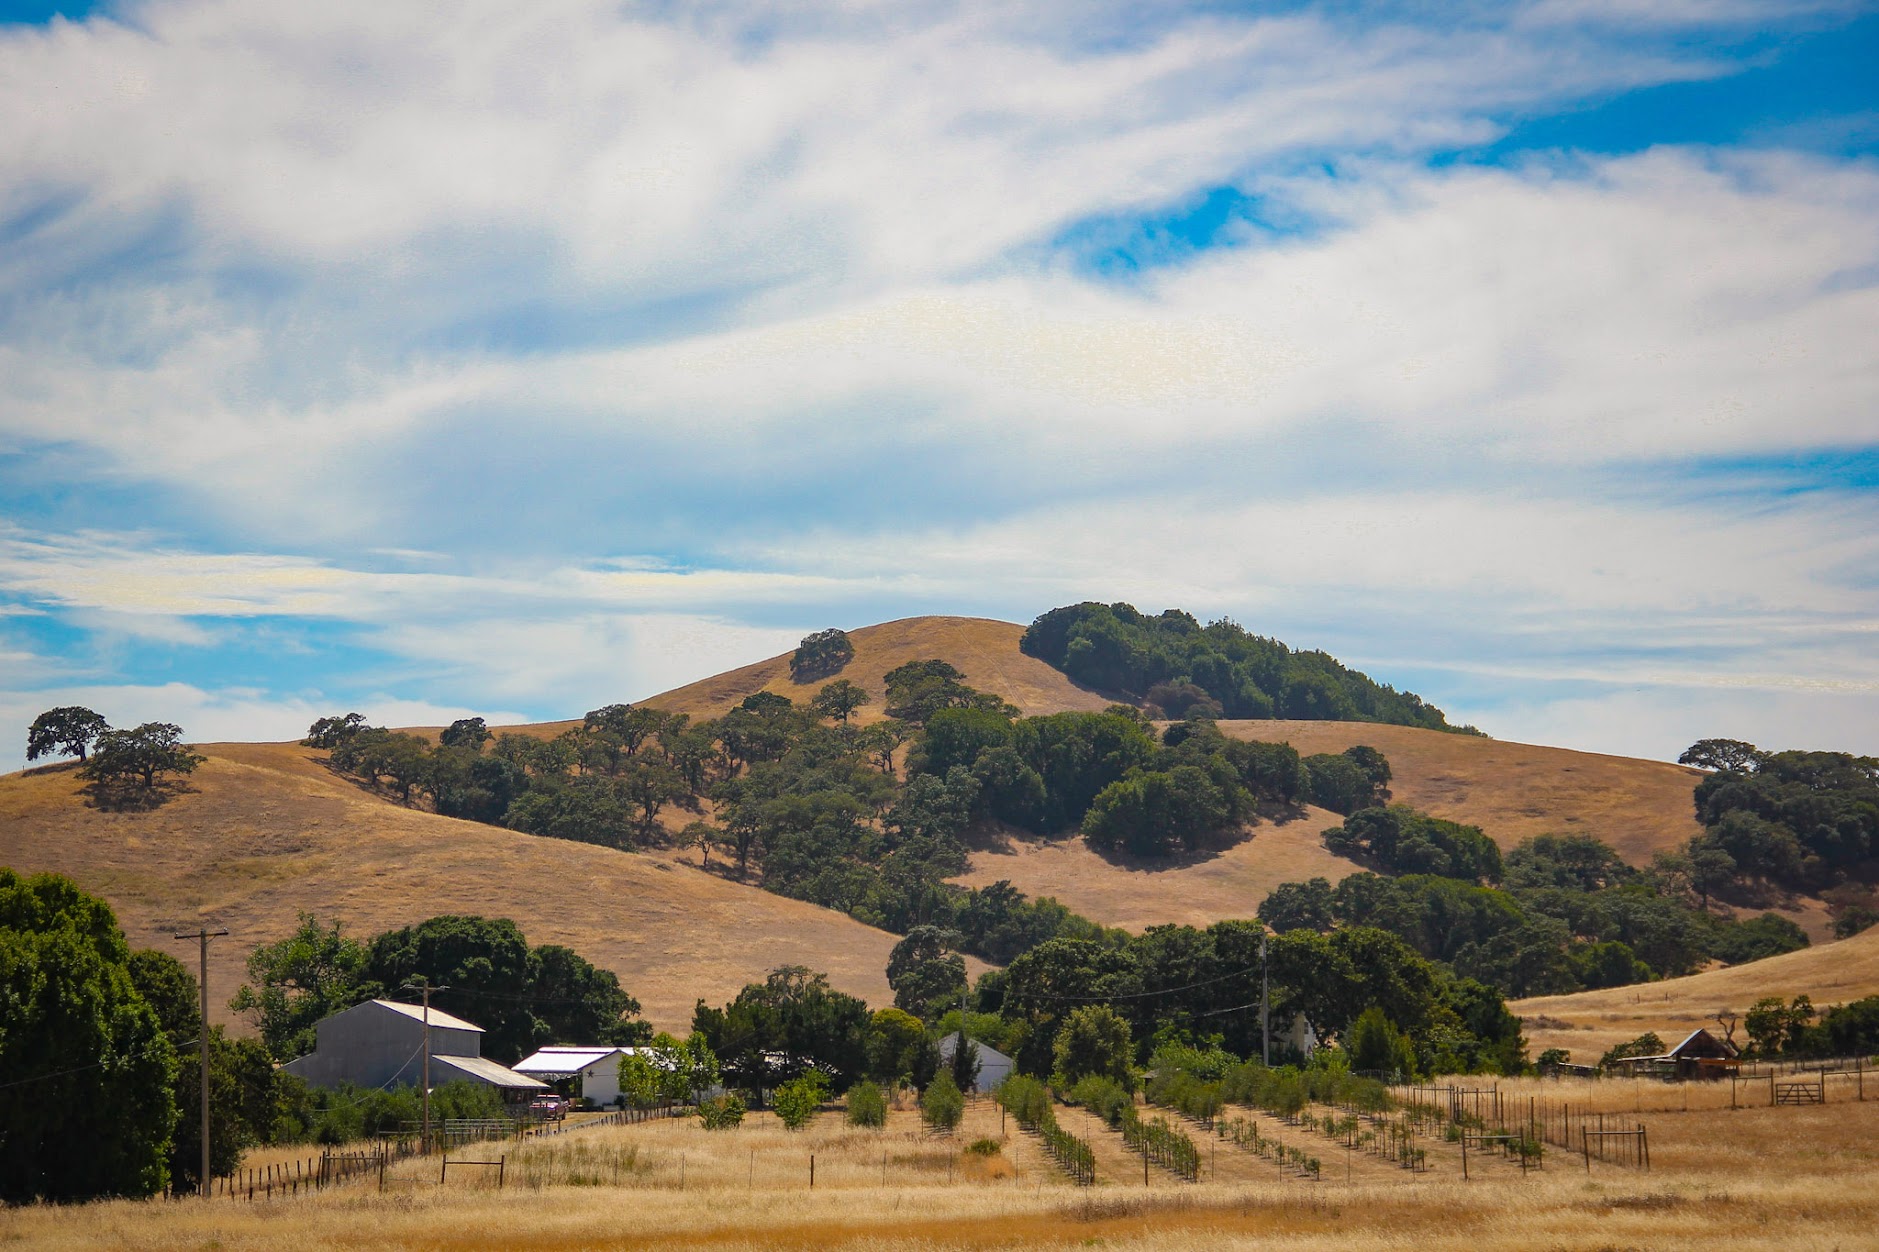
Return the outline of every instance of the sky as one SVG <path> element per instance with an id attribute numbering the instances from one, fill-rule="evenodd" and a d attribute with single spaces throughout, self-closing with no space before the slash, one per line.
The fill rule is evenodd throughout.
<path id="1" fill-rule="evenodd" d="M 0 769 L 24 765 L 25 726 L 45 707 L 84 703 L 117 725 L 172 720 L 194 741 L 296 738 L 315 716 L 356 709 L 385 724 L 564 718 L 787 650 L 806 632 L 936 612 L 1027 620 L 1082 599 L 1179 608 L 1332 654 L 1499 737 L 1670 760 L 1698 737 L 1879 754 L 1879 40 L 1879 5 L 1787 0 L 1536 0 L 1514 3 L 700 3 L 37 3 L 0 3 L 0 704 Z"/>

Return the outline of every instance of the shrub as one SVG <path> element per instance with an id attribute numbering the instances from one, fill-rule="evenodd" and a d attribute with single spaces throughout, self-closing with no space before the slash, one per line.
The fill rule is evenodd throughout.
<path id="1" fill-rule="evenodd" d="M 920 1103 L 922 1118 L 931 1129 L 949 1134 L 960 1124 L 965 1110 L 964 1097 L 948 1072 L 941 1070 L 923 1093 Z"/>
<path id="2" fill-rule="evenodd" d="M 698 1112 L 703 1128 L 707 1130 L 734 1129 L 740 1125 L 747 1111 L 744 1100 L 735 1093 L 728 1093 L 722 1096 L 701 1101 L 698 1106 Z"/>
<path id="3" fill-rule="evenodd" d="M 1078 1081 L 1068 1094 L 1069 1102 L 1083 1106 L 1112 1127 L 1119 1125 L 1126 1109 L 1134 1106 L 1131 1094 L 1111 1078 L 1094 1075 L 1088 1075 Z"/>
<path id="4" fill-rule="evenodd" d="M 883 1127 L 886 1119 L 886 1101 L 880 1088 L 871 1082 L 863 1082 L 850 1089 L 846 1098 L 846 1120 L 849 1125 L 876 1128 Z"/>
<path id="5" fill-rule="evenodd" d="M 773 1106 L 779 1118 L 789 1130 L 798 1130 L 811 1119 L 827 1095 L 826 1081 L 820 1072 L 812 1069 L 797 1078 L 783 1084 L 775 1092 Z"/>
<path id="6" fill-rule="evenodd" d="M 984 1157 L 989 1157 L 999 1154 L 1002 1150 L 1002 1144 L 997 1140 L 989 1138 L 979 1138 L 969 1144 L 965 1150 L 969 1154 Z"/>

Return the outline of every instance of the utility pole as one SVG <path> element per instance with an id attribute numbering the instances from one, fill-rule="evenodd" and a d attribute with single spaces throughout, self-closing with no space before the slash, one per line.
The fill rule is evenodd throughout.
<path id="1" fill-rule="evenodd" d="M 1267 937 L 1262 933 L 1260 953 L 1262 970 L 1261 1020 L 1262 1044 L 1262 1064 L 1270 1066 L 1269 1029 L 1269 974 L 1267 962 Z"/>
<path id="2" fill-rule="evenodd" d="M 405 984 L 403 989 L 415 989 L 421 991 L 423 1006 L 423 1037 L 421 1067 L 421 1147 L 423 1155 L 428 1155 L 431 1143 L 429 1062 L 431 1053 L 429 1007 L 430 994 L 434 990 L 447 990 L 448 987 L 432 987 L 427 978 L 417 984 Z"/>
<path id="3" fill-rule="evenodd" d="M 199 989 L 200 1011 L 199 1045 L 201 1098 L 200 1107 L 200 1194 L 206 1199 L 211 1196 L 210 1083 L 209 1045 L 210 1041 L 209 1012 L 209 995 L 207 971 L 207 947 L 209 938 L 226 936 L 230 933 L 225 929 L 209 931 L 204 927 L 197 932 L 174 935 L 176 939 L 199 939 Z"/>

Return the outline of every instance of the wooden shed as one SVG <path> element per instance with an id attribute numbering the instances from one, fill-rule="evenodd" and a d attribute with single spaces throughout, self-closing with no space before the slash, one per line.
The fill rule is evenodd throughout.
<path id="1" fill-rule="evenodd" d="M 1659 1055 L 1624 1058 L 1612 1063 L 1622 1071 L 1680 1080 L 1697 1079 L 1717 1080 L 1729 1076 L 1739 1068 L 1741 1062 L 1734 1047 L 1705 1029 L 1699 1028 L 1674 1047 Z"/>

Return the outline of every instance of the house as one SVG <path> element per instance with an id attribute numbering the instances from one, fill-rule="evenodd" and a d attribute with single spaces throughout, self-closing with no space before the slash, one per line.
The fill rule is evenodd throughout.
<path id="1" fill-rule="evenodd" d="M 620 1098 L 619 1063 L 622 1057 L 636 1050 L 628 1047 L 597 1045 L 593 1046 L 555 1046 L 543 1048 L 517 1063 L 514 1068 L 517 1072 L 555 1085 L 566 1094 L 584 1097 L 598 1106 L 612 1105 Z"/>
<path id="2" fill-rule="evenodd" d="M 1620 1072 L 1658 1076 L 1668 1079 L 1720 1079 L 1733 1073 L 1742 1065 L 1736 1050 L 1729 1042 L 1717 1038 L 1706 1029 L 1699 1028 L 1674 1047 L 1659 1055 L 1622 1058 L 1611 1062 L 1611 1067 Z"/>
<path id="3" fill-rule="evenodd" d="M 427 1017 L 430 1055 L 429 1076 L 432 1086 L 460 1079 L 499 1088 L 507 1099 L 520 1099 L 547 1091 L 547 1084 L 480 1057 L 482 1028 L 438 1009 L 373 999 L 323 1019 L 316 1024 L 316 1049 L 280 1067 L 317 1087 L 334 1087 L 344 1083 L 384 1089 L 399 1085 L 417 1085 L 423 1077 Z"/>
<path id="4" fill-rule="evenodd" d="M 1015 1060 L 983 1042 L 973 1041 L 973 1045 L 977 1050 L 979 1065 L 978 1073 L 972 1089 L 989 1093 L 1002 1083 L 1015 1069 Z M 945 1069 L 951 1065 L 962 1034 L 956 1032 L 941 1039 L 938 1046 L 941 1068 Z"/>
<path id="5" fill-rule="evenodd" d="M 1320 1045 L 1320 1041 L 1313 1027 L 1302 1013 L 1298 1013 L 1286 1035 L 1280 1040 L 1281 1046 L 1287 1048 L 1302 1059 L 1309 1059 L 1312 1054 Z"/>
<path id="6" fill-rule="evenodd" d="M 516 1072 L 550 1083 L 565 1094 L 583 1097 L 597 1106 L 608 1106 L 620 1101 L 619 1065 L 622 1058 L 629 1055 L 645 1056 L 656 1068 L 669 1064 L 657 1049 L 646 1047 L 602 1045 L 557 1045 L 543 1048 L 514 1065 Z M 722 1086 L 714 1086 L 702 1094 L 710 1099 L 723 1093 Z"/>

